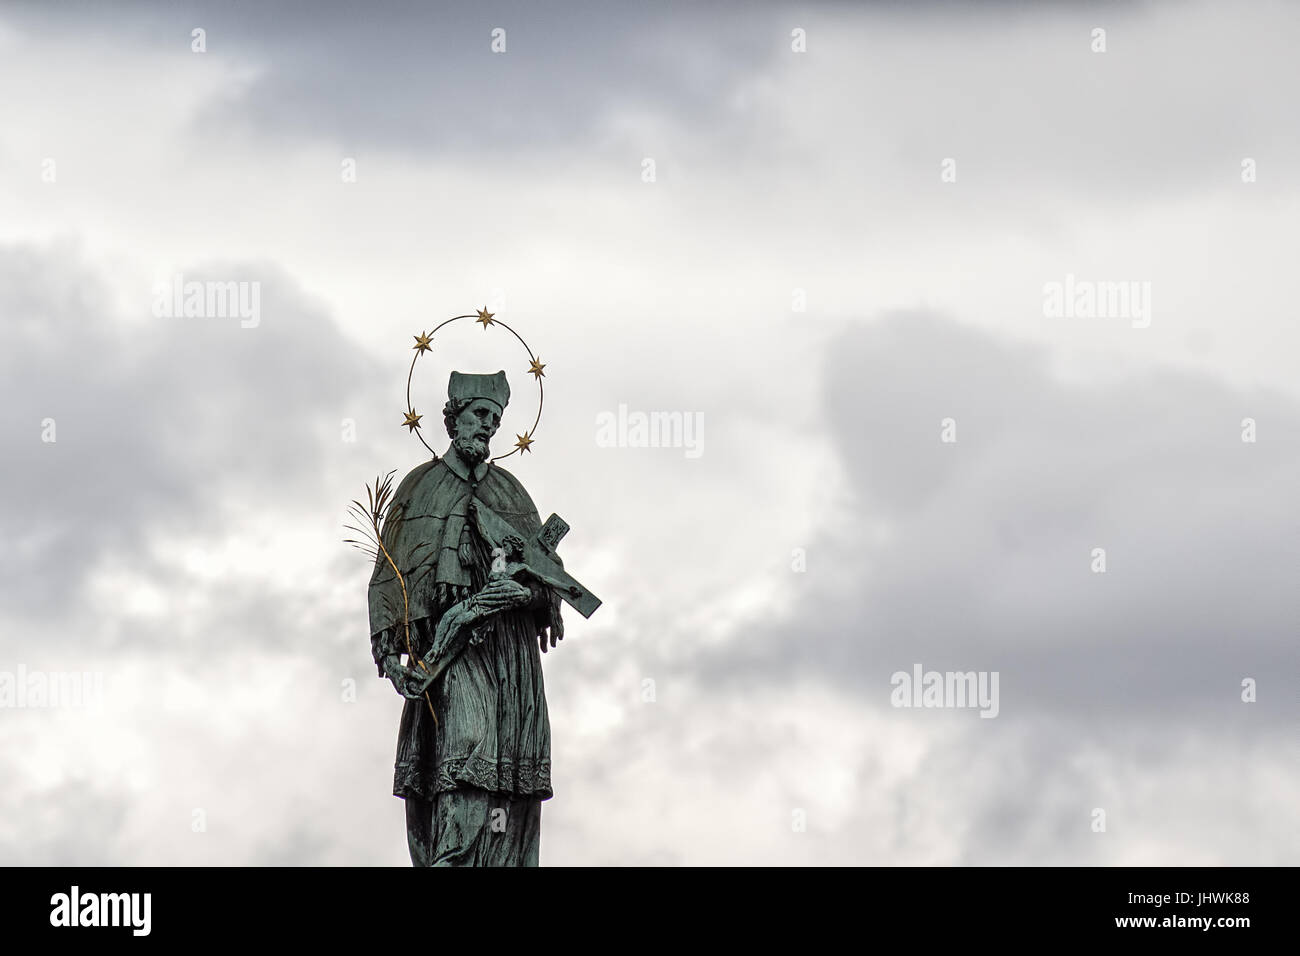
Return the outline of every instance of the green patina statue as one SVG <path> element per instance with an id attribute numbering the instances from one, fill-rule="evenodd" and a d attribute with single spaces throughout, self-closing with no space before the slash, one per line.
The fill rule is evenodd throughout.
<path id="1" fill-rule="evenodd" d="M 514 476 L 488 459 L 488 449 L 510 397 L 503 370 L 492 375 L 452 373 L 443 415 L 451 444 L 442 457 L 421 464 L 404 477 L 388 506 L 369 592 L 371 646 L 377 668 L 406 700 L 400 724 L 393 793 L 405 800 L 409 853 L 414 866 L 443 865 L 536 866 L 539 858 L 540 804 L 552 796 L 550 732 L 540 655 L 562 639 L 561 600 L 588 617 L 601 602 L 565 572 L 554 547 L 569 527 L 554 514 L 544 526 L 528 493 Z"/>

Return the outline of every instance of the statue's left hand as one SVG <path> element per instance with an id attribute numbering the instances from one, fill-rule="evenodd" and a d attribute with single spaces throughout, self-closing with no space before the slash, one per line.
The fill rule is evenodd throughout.
<path id="1" fill-rule="evenodd" d="M 557 644 L 557 642 L 563 639 L 564 631 L 562 620 L 557 612 L 553 619 L 554 622 L 549 629 L 549 647 L 554 648 Z M 547 629 L 542 629 L 538 635 L 540 652 L 545 653 L 548 651 L 548 636 Z"/>

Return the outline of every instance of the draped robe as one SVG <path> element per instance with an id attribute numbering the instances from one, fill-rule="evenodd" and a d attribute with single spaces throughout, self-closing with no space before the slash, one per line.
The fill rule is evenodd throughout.
<path id="1" fill-rule="evenodd" d="M 559 598 L 550 587 L 532 581 L 530 604 L 495 614 L 474 627 L 466 647 L 429 689 L 436 724 L 424 699 L 406 701 L 400 725 L 393 793 L 404 798 L 412 793 L 433 801 L 437 794 L 469 787 L 514 798 L 549 799 L 553 794 L 550 777 L 550 732 L 537 635 L 560 620 Z M 542 524 L 531 498 L 515 477 L 496 464 L 482 463 L 471 471 L 452 446 L 444 457 L 422 464 L 410 472 L 396 490 L 385 530 L 385 545 L 403 574 L 406 596 L 383 554 L 377 560 L 369 591 L 371 649 L 381 677 L 385 655 L 408 653 L 401 623 L 404 613 L 410 622 L 410 649 L 418 659 L 427 652 L 439 619 L 450 606 L 483 588 L 492 565 L 490 545 L 482 539 L 467 506 L 474 496 L 527 538 L 535 538 Z"/>

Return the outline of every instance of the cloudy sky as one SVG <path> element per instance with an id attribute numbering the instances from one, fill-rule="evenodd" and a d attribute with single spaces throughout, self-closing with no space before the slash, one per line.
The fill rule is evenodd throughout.
<path id="1" fill-rule="evenodd" d="M 556 797 L 543 806 L 543 864 L 1293 864 L 1300 862 L 1297 625 L 1300 620 L 1300 334 L 1292 285 L 1300 204 L 1296 60 L 1300 9 L 1279 4 L 478 4 L 204 3 L 0 6 L 0 366 L 4 367 L 0 673 L 102 673 L 96 707 L 0 707 L 0 864 L 407 864 L 402 802 L 390 794 L 400 700 L 369 660 L 365 558 L 341 544 L 347 505 L 378 472 L 405 473 L 428 455 L 400 426 L 411 335 L 486 304 L 521 333 L 547 365 L 546 411 L 531 454 L 507 461 L 539 506 L 568 520 L 565 565 L 606 601 L 588 622 L 569 611 L 565 643 L 545 658 Z M 498 443 L 530 426 L 535 408 L 517 342 L 459 322 L 417 371 L 415 405 L 438 407 L 448 371 L 509 371 L 514 393 Z M 894 707 L 892 675 L 925 670 L 998 674 L 998 711 Z M 259 284 L 257 317 L 158 315 L 155 288 L 178 280 Z M 621 407 L 702 421 L 698 447 L 604 447 L 596 423 Z M 1122 282 L 1135 298 L 1117 313 L 1054 315 L 1048 290 Z"/>

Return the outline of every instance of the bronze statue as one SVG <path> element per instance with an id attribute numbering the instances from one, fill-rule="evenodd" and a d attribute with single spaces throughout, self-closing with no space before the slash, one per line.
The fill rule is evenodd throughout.
<path id="1" fill-rule="evenodd" d="M 369 512 L 359 506 L 376 561 L 369 589 L 371 651 L 379 671 L 406 700 L 400 724 L 393 792 L 405 800 L 408 843 L 412 865 L 538 865 L 541 802 L 552 797 L 550 729 L 540 656 L 563 638 L 561 600 L 589 616 L 601 602 L 566 573 L 554 548 L 569 526 L 553 514 L 544 526 L 528 493 L 515 477 L 489 458 L 489 447 L 511 396 L 504 370 L 491 375 L 451 373 L 443 418 L 451 443 L 442 456 L 417 466 L 391 493 L 391 476 L 371 493 Z M 417 337 L 417 351 L 427 351 L 429 336 Z M 539 383 L 541 365 L 530 352 Z"/>

